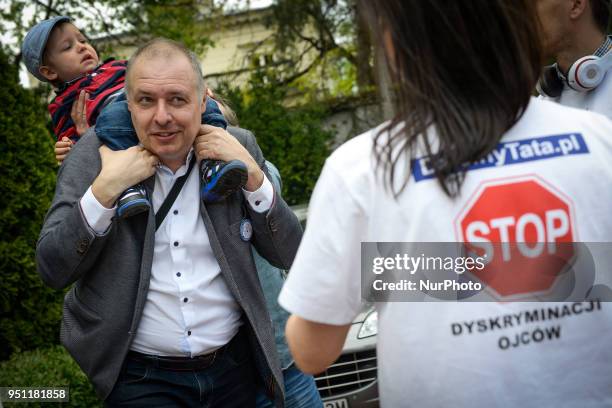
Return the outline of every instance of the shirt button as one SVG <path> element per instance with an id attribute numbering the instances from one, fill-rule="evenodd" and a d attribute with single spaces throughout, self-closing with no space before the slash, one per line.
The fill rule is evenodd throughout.
<path id="1" fill-rule="evenodd" d="M 188 336 L 191 336 L 191 331 L 190 330 L 187 332 Z"/>
<path id="2" fill-rule="evenodd" d="M 184 303 L 187 303 L 188 302 L 188 298 L 186 296 L 183 300 Z"/>
<path id="3" fill-rule="evenodd" d="M 177 241 L 175 241 L 174 244 L 175 247 L 178 247 L 179 246 L 179 242 Z"/>
<path id="4" fill-rule="evenodd" d="M 181 273 L 179 272 L 177 272 L 176 275 L 177 277 L 181 277 Z"/>
<path id="5" fill-rule="evenodd" d="M 173 213 L 175 215 L 179 214 L 178 213 L 178 210 L 174 210 Z"/>

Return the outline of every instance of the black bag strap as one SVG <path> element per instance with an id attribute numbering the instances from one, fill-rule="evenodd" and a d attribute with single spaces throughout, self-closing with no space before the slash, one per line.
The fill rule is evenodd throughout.
<path id="1" fill-rule="evenodd" d="M 174 183 L 171 190 L 159 209 L 155 215 L 156 231 L 162 223 L 166 216 L 168 212 L 174 203 L 178 195 L 186 181 L 196 161 L 195 153 L 191 159 L 186 173 L 177 179 Z"/>

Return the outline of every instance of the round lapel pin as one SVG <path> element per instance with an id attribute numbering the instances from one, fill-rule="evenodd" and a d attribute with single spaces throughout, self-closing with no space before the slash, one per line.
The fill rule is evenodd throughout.
<path id="1" fill-rule="evenodd" d="M 250 241 L 251 238 L 253 233 L 253 230 L 251 222 L 249 219 L 243 219 L 240 224 L 239 231 L 241 240 L 245 241 L 246 242 Z"/>

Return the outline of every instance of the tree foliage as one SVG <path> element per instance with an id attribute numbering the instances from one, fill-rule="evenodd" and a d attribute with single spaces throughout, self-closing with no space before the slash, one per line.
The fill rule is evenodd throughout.
<path id="1" fill-rule="evenodd" d="M 368 29 L 360 16 L 354 0 L 274 0 L 266 22 L 272 33 L 269 39 L 253 44 L 252 54 L 262 53 L 273 54 L 275 62 L 269 67 L 275 70 L 280 86 L 289 86 L 301 93 L 316 94 L 321 100 L 330 97 L 352 96 L 373 91 L 380 77 Z M 84 2 L 76 0 L 0 0 L 9 4 L 0 14 L 0 31 L 13 33 L 16 42 L 11 49 L 17 64 L 21 60 L 16 44 L 20 44 L 28 28 L 40 20 L 56 15 L 70 15 L 74 20 L 76 25 L 91 37 L 103 56 L 113 55 L 116 48 L 120 46 L 141 44 L 152 37 L 161 36 L 181 41 L 189 48 L 200 54 L 213 44 L 211 40 L 212 33 L 222 33 L 225 27 L 223 15 L 232 10 L 230 4 L 236 9 L 247 9 L 252 0 L 91 0 Z"/>
<path id="2" fill-rule="evenodd" d="M 93 38 L 110 35 L 119 32 L 128 22 L 124 15 L 125 7 L 115 8 L 108 7 L 109 0 L 86 1 L 72 0 L 37 0 L 33 1 L 27 0 L 3 0 L 7 7 L 0 7 L 0 31 L 6 33 L 10 33 L 13 41 L 5 45 L 5 52 L 15 55 L 15 64 L 21 62 L 20 45 L 30 27 L 43 20 L 60 15 L 66 15 L 71 17 L 77 26 L 81 28 L 88 35 Z"/>
<path id="3" fill-rule="evenodd" d="M 0 107 L 0 199 L 0 269 L 2 276 L 0 297 L 0 359 L 8 358 L 9 352 L 57 343 L 62 294 L 45 287 L 37 273 L 35 265 L 35 246 L 45 213 L 50 204 L 55 184 L 55 171 L 57 167 L 52 155 L 52 139 L 47 128 L 48 116 L 39 94 L 22 88 L 18 85 L 17 74 L 4 52 L 0 51 L 0 90 L 2 103 Z"/>
<path id="4" fill-rule="evenodd" d="M 273 72 L 258 71 L 253 74 L 245 91 L 225 85 L 219 88 L 219 93 L 225 96 L 236 113 L 241 127 L 251 130 L 255 135 L 266 159 L 275 164 L 280 171 L 283 183 L 283 197 L 290 205 L 307 203 L 309 199 L 324 162 L 329 154 L 329 147 L 332 137 L 332 133 L 323 129 L 322 124 L 328 113 L 323 106 L 314 101 L 288 108 L 283 103 L 287 96 L 287 88 L 278 86 L 278 79 L 273 76 Z"/>
<path id="5" fill-rule="evenodd" d="M 227 0 L 111 0 L 90 0 L 85 2 L 78 0 L 3 0 L 9 4 L 0 13 L 0 32 L 11 32 L 15 42 L 4 50 L 16 55 L 15 62 L 19 63 L 21 59 L 19 47 L 29 28 L 38 22 L 57 15 L 66 15 L 72 18 L 75 24 L 93 40 L 103 54 L 112 54 L 117 46 L 140 44 L 153 37 L 162 36 L 183 42 L 187 47 L 198 53 L 202 52 L 207 46 L 211 45 L 210 33 L 219 28 L 218 22 L 224 11 L 224 6 Z"/>
<path id="6" fill-rule="evenodd" d="M 141 44 L 147 40 L 156 37 L 165 37 L 184 43 L 186 47 L 199 54 L 212 44 L 210 36 L 213 31 L 219 28 L 219 22 L 224 11 L 224 5 L 227 0 L 135 0 L 127 2 L 123 0 L 105 0 L 111 9 L 121 9 L 124 22 L 124 27 L 121 33 L 122 41 L 133 45 Z"/>
<path id="7" fill-rule="evenodd" d="M 331 91 L 332 96 L 368 91 L 374 83 L 372 52 L 369 33 L 354 0 L 276 0 L 273 7 L 273 12 L 267 23 L 273 30 L 275 49 L 287 64 L 281 68 L 284 73 L 283 82 L 288 84 L 299 78 L 305 77 L 311 81 L 325 77 L 326 83 L 316 88 L 320 90 Z M 341 86 L 334 91 L 335 79 L 342 79 L 350 81 L 352 87 Z M 332 78 L 332 89 L 328 86 Z"/>

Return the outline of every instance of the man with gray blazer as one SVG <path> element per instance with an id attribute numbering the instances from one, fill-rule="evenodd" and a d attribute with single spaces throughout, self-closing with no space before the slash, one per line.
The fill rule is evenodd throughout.
<path id="1" fill-rule="evenodd" d="M 60 170 L 54 199 L 44 222 L 37 248 L 37 265 L 43 281 L 56 289 L 74 284 L 65 297 L 60 340 L 87 375 L 106 406 L 231 407 L 255 406 L 255 383 L 262 384 L 280 407 L 283 399 L 283 385 L 271 323 L 252 258 L 251 244 L 276 267 L 289 269 L 303 233 L 297 219 L 263 173 L 264 158 L 251 133 L 235 128 L 231 130 L 235 138 L 220 128 L 200 124 L 200 116 L 204 110 L 202 76 L 196 56 L 180 45 L 167 40 L 154 40 L 139 49 L 130 60 L 126 80 L 127 101 L 140 146 L 116 152 L 102 146 L 92 127 L 75 146 Z M 192 170 L 194 159 L 241 160 L 248 166 L 248 178 L 245 188 L 222 202 L 204 205 L 200 199 L 200 176 Z M 158 228 L 153 211 L 123 219 L 115 218 L 113 206 L 120 194 L 127 188 L 142 181 L 157 214 L 178 179 L 185 182 Z"/>

